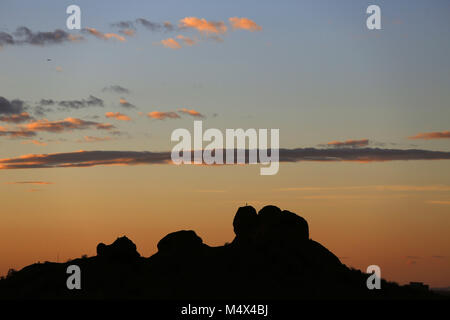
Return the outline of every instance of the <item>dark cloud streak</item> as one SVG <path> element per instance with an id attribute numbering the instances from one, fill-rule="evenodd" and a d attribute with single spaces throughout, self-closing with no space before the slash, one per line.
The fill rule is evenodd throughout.
<path id="1" fill-rule="evenodd" d="M 30 155 L 6 159 L 0 159 L 0 169 L 52 168 L 73 167 L 90 167 L 100 165 L 127 165 L 150 164 L 160 164 L 171 163 L 171 152 L 125 151 L 79 151 L 77 152 L 61 153 L 37 155 Z M 406 160 L 450 160 L 450 152 L 421 150 L 415 149 L 408 150 L 368 148 L 362 149 L 328 149 L 300 148 L 298 149 L 279 149 L 280 162 L 319 161 L 353 161 L 360 162 L 383 161 Z M 248 150 L 246 150 L 246 158 L 248 159 Z"/>

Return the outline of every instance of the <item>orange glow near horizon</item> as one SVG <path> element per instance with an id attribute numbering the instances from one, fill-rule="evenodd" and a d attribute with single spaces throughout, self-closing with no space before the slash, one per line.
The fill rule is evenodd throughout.
<path id="1" fill-rule="evenodd" d="M 449 241 L 447 235 L 450 224 L 450 186 L 445 181 L 449 174 L 440 172 L 443 165 L 420 163 L 428 169 L 430 184 L 424 185 L 407 174 L 416 164 L 381 163 L 364 165 L 353 163 L 341 163 L 327 164 L 314 162 L 298 164 L 282 164 L 278 176 L 260 176 L 258 166 L 143 166 L 45 169 L 21 170 L 6 170 L 1 182 L 22 181 L 51 181 L 52 185 L 35 183 L 32 193 L 25 184 L 12 185 L 0 182 L 1 193 L 8 195 L 3 202 L 0 242 L 7 245 L 0 246 L 0 255 L 7 258 L 0 261 L 0 274 L 6 274 L 9 268 L 19 269 L 31 263 L 57 260 L 61 262 L 84 254 L 95 255 L 96 245 L 100 242 L 110 243 L 120 236 L 125 235 L 135 242 L 141 255 L 149 256 L 156 252 L 156 243 L 168 233 L 183 229 L 194 230 L 207 245 L 216 246 L 232 241 L 234 236 L 232 222 L 236 210 L 247 203 L 259 210 L 265 205 L 273 204 L 303 216 L 309 222 L 311 238 L 321 243 L 339 257 L 343 263 L 364 270 L 368 265 L 376 264 L 381 267 L 383 278 L 401 283 L 412 281 L 421 281 L 436 287 L 446 286 L 450 281 Z M 329 177 L 320 184 L 316 177 Z M 332 181 L 347 181 L 338 185 Z"/>

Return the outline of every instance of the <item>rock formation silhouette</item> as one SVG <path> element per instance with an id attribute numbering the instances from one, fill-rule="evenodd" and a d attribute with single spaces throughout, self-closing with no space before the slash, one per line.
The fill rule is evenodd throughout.
<path id="1" fill-rule="evenodd" d="M 97 245 L 97 256 L 77 259 L 64 263 L 47 263 L 30 265 L 0 281 L 0 299 L 18 299 L 22 298 L 41 299 L 119 299 L 124 298 L 157 299 L 348 299 L 441 298 L 430 291 L 418 291 L 392 282 L 382 281 L 380 290 L 369 290 L 366 285 L 368 275 L 358 270 L 348 268 L 331 252 L 319 243 L 309 238 L 309 227 L 306 220 L 294 213 L 274 206 L 266 206 L 258 212 L 250 205 L 237 209 L 233 222 L 235 237 L 232 243 L 217 247 L 209 247 L 193 230 L 183 230 L 168 234 L 157 243 L 158 252 L 148 258 L 142 257 L 138 252 L 134 243 L 125 236 L 108 245 L 101 243 Z M 82 290 L 68 290 L 66 286 L 66 267 L 73 264 L 78 265 L 82 271 Z"/>

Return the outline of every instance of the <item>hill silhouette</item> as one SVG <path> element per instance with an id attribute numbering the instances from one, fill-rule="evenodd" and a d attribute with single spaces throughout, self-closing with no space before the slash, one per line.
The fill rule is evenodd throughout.
<path id="1" fill-rule="evenodd" d="M 379 299 L 440 298 L 441 296 L 430 291 L 416 289 L 381 280 L 381 290 L 369 290 L 365 284 L 369 275 L 346 266 L 331 252 L 319 243 L 309 238 L 309 227 L 306 220 L 294 213 L 269 205 L 257 212 L 251 205 L 238 208 L 233 221 L 233 226 L 236 236 L 231 243 L 217 247 L 209 247 L 194 231 L 183 230 L 168 234 L 157 243 L 158 252 L 147 258 L 139 254 L 134 243 L 126 237 L 119 238 L 110 245 L 98 243 L 96 256 L 77 259 L 63 263 L 52 263 L 34 264 L 12 273 L 0 281 L 0 299 L 198 299 Z M 81 270 L 81 290 L 68 290 L 66 286 L 68 265 L 78 265 Z"/>

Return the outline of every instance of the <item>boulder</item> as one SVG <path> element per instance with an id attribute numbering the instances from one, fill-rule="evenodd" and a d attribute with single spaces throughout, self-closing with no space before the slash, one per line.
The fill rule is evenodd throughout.
<path id="1" fill-rule="evenodd" d="M 250 235 L 257 225 L 258 221 L 258 216 L 256 210 L 251 206 L 245 206 L 239 208 L 236 213 L 233 221 L 233 225 L 234 231 L 237 237 L 246 237 Z"/>
<path id="2" fill-rule="evenodd" d="M 140 255 L 137 251 L 136 246 L 132 241 L 125 236 L 118 238 L 110 245 L 106 245 L 103 243 L 99 243 L 97 246 L 97 257 L 104 258 L 112 260 L 116 260 L 125 261 L 134 260 L 140 257 Z"/>
<path id="3" fill-rule="evenodd" d="M 192 253 L 199 250 L 205 247 L 201 238 L 197 236 L 195 232 L 191 230 L 182 230 L 180 231 L 174 232 L 167 235 L 159 241 L 157 245 L 158 249 L 158 252 L 165 254 L 185 254 Z"/>

